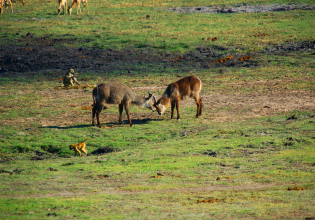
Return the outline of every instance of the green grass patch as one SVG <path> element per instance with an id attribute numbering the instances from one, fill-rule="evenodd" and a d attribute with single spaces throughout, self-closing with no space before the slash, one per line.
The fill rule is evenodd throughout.
<path id="1" fill-rule="evenodd" d="M 315 88 L 313 50 L 287 52 L 280 55 L 261 52 L 266 48 L 290 42 L 313 41 L 314 11 L 298 10 L 267 13 L 229 14 L 173 13 L 165 9 L 175 7 L 208 5 L 259 4 L 255 1 L 177 1 L 127 1 L 122 2 L 112 1 L 101 2 L 89 1 L 89 12 L 77 16 L 75 8 L 72 15 L 57 15 L 56 2 L 50 0 L 44 4 L 38 1 L 26 2 L 24 8 L 18 1 L 14 6 L 14 13 L 8 12 L 1 14 L 0 44 L 40 44 L 40 40 L 55 41 L 54 47 L 80 47 L 122 49 L 129 48 L 142 50 L 157 49 L 161 54 L 184 53 L 199 47 L 219 48 L 226 47 L 232 52 L 241 54 L 251 52 L 257 65 L 239 68 L 234 67 L 203 70 L 182 69 L 175 65 L 165 68 L 163 64 L 134 64 L 134 73 L 129 73 L 127 69 L 111 73 L 95 72 L 79 73 L 79 81 L 91 87 L 81 89 L 57 90 L 61 85 L 56 73 L 36 74 L 32 77 L 2 78 L 0 82 L 0 219 L 44 219 L 48 218 L 73 219 L 225 219 L 285 219 L 314 218 L 315 156 L 314 114 L 313 95 Z M 164 116 L 135 106 L 130 107 L 134 127 L 130 128 L 124 112 L 122 125 L 118 125 L 118 109 L 115 104 L 101 113 L 102 128 L 91 126 L 91 110 L 83 110 L 92 104 L 92 87 L 102 82 L 113 82 L 128 85 L 140 95 L 146 95 L 149 89 L 158 96 L 162 95 L 167 85 L 189 75 L 197 75 L 202 81 L 203 115 L 196 120 L 196 105 L 187 101 L 181 103 L 181 120 L 170 119 L 170 108 Z M 88 156 L 74 157 L 74 152 L 69 150 L 69 145 L 79 143 L 88 137 L 96 141 L 87 140 Z M 202 41 L 203 37 L 218 37 L 219 41 Z M 292 3 L 282 0 L 262 3 Z M 252 37 L 265 32 L 266 36 Z M 28 40 L 27 33 L 31 33 L 33 37 Z M 106 153 L 98 153 L 101 148 Z M 313 4 L 307 0 L 302 3 Z"/>

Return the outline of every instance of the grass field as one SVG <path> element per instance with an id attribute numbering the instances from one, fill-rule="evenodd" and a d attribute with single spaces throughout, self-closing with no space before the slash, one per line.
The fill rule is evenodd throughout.
<path id="1" fill-rule="evenodd" d="M 57 15 L 57 1 L 26 1 L 26 5 L 15 1 L 12 12 L 5 7 L 0 19 L 0 85 L 0 219 L 255 219 L 315 219 L 315 67 L 314 10 L 296 10 L 255 13 L 184 13 L 172 12 L 170 8 L 211 6 L 226 7 L 244 4 L 252 5 L 291 4 L 293 1 L 165 1 L 89 1 L 88 11 L 77 15 L 75 6 L 71 15 Z M 110 104 L 101 114 L 102 128 L 91 126 L 92 88 L 102 82 L 113 82 L 127 85 L 140 95 L 147 95 L 148 89 L 160 98 L 168 84 L 190 75 L 198 76 L 202 81 L 203 115 L 196 119 L 196 106 L 193 100 L 182 100 L 181 105 L 181 120 L 170 119 L 170 109 L 162 116 L 152 111 L 133 106 L 130 110 L 134 127 L 130 128 L 124 112 L 122 125 L 118 125 L 118 107 Z M 113 50 L 120 59 L 99 58 L 105 65 L 111 64 L 107 72 L 102 69 L 75 68 L 82 86 L 71 89 L 63 89 L 61 80 L 68 64 L 75 65 L 76 60 L 62 60 L 62 52 L 71 50 L 79 54 L 83 63 L 89 63 L 85 49 L 107 52 Z M 5 71 L 10 68 L 20 70 L 14 62 L 26 65 L 16 50 L 27 50 L 26 54 L 32 56 L 32 50 L 41 51 L 49 46 L 65 65 L 58 67 L 28 71 Z M 87 140 L 88 156 L 74 157 L 74 152 L 69 150 L 69 145 L 79 143 L 88 137 L 96 141 Z M 233 60 L 214 63 L 217 59 L 232 54 Z M 135 52 L 128 62 L 123 55 L 127 50 Z M 218 41 L 202 40 L 209 37 L 217 37 Z M 240 60 L 246 55 L 252 56 L 252 60 Z M 314 4 L 310 0 L 294 4 Z M 207 56 L 197 52 L 205 50 L 209 52 Z M 151 54 L 150 59 L 145 57 L 146 52 Z"/>

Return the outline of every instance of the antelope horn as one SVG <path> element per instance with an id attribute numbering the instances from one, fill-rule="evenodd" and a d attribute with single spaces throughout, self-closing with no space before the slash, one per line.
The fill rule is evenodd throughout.
<path id="1" fill-rule="evenodd" d="M 153 96 L 155 104 L 156 102 L 157 104 L 157 101 L 155 97 L 156 96 Z"/>
<path id="2" fill-rule="evenodd" d="M 150 99 L 154 94 L 155 93 L 151 93 L 149 89 L 148 91 L 149 97 Z"/>

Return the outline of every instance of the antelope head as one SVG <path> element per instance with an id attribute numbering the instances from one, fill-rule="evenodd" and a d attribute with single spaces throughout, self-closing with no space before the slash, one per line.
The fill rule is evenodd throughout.
<path id="1" fill-rule="evenodd" d="M 155 110 L 154 103 L 152 100 L 152 97 L 154 97 L 152 92 L 151 94 L 149 90 L 148 92 L 149 95 L 146 99 L 144 96 L 145 99 L 143 107 L 148 108 L 152 110 Z"/>
<path id="2" fill-rule="evenodd" d="M 164 102 L 167 100 L 163 100 L 168 98 L 163 97 L 158 100 L 154 97 L 156 96 L 153 96 L 154 102 L 153 106 L 155 107 L 159 115 L 160 115 L 164 114 L 168 106 L 169 105 L 165 105 Z"/>

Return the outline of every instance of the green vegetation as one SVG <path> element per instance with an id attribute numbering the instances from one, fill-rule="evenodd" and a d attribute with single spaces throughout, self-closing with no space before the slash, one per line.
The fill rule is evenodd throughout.
<path id="1" fill-rule="evenodd" d="M 0 39 L 0 43 L 19 43 L 20 39 L 28 33 L 33 35 L 32 41 L 39 42 L 41 38 L 50 39 L 60 39 L 53 44 L 65 45 L 71 47 L 114 48 L 118 49 L 127 48 L 152 48 L 163 51 L 182 52 L 192 50 L 201 45 L 208 46 L 216 45 L 225 46 L 234 46 L 236 52 L 258 51 L 271 44 L 280 44 L 285 42 L 313 40 L 313 31 L 308 31 L 310 27 L 314 27 L 313 10 L 301 10 L 261 13 L 249 13 L 215 14 L 193 13 L 189 14 L 175 13 L 165 9 L 182 6 L 186 7 L 202 5 L 209 6 L 220 6 L 246 3 L 250 5 L 263 3 L 254 1 L 190 1 L 136 1 L 132 0 L 126 1 L 89 1 L 89 14 L 86 13 L 76 16 L 76 6 L 72 16 L 66 15 L 57 16 L 56 1 L 48 1 L 42 2 L 37 0 L 29 2 L 23 7 L 17 3 L 15 7 L 16 13 L 8 13 L 3 15 L 0 24 L 2 28 Z M 219 41 L 202 41 L 202 38 L 217 37 Z M 250 35 L 267 33 L 266 37 L 250 37 Z M 271 3 L 292 3 L 289 1 L 267 1 Z M 312 0 L 304 0 L 304 4 L 312 4 Z M 65 42 L 66 39 L 70 39 L 72 43 Z M 268 4 L 264 0 L 263 4 Z"/>
<path id="2" fill-rule="evenodd" d="M 48 218 L 69 219 L 261 219 L 297 219 L 314 218 L 315 206 L 314 192 L 315 188 L 315 109 L 314 105 L 315 73 L 314 49 L 280 54 L 254 53 L 255 66 L 236 68 L 217 68 L 205 70 L 180 71 L 175 66 L 164 70 L 159 65 L 150 67 L 140 64 L 136 67 L 151 70 L 144 74 L 98 73 L 90 72 L 80 73 L 78 80 L 89 87 L 81 89 L 59 89 L 61 84 L 53 75 L 50 79 L 40 73 L 32 77 L 0 78 L 0 219 L 44 219 Z M 203 0 L 183 1 L 160 0 L 156 1 L 89 1 L 89 14 L 76 15 L 76 7 L 71 15 L 57 15 L 56 1 L 26 1 L 24 8 L 18 1 L 14 6 L 15 13 L 1 13 L 0 45 L 26 43 L 40 45 L 40 38 L 58 39 L 59 43 L 55 42 L 56 47 L 72 47 L 154 49 L 163 53 L 182 53 L 200 46 L 210 47 L 217 46 L 231 48 L 233 53 L 259 52 L 269 46 L 291 42 L 314 41 L 313 29 L 315 20 L 314 10 L 298 10 L 267 13 L 229 14 L 188 14 L 174 13 L 165 9 L 183 6 L 284 3 L 292 1 L 207 1 Z M 181 120 L 170 119 L 170 108 L 163 117 L 154 112 L 134 106 L 130 109 L 134 127 L 130 128 L 124 112 L 122 125 L 118 124 L 118 106 L 110 106 L 101 113 L 102 128 L 91 126 L 91 89 L 100 82 L 111 81 L 128 85 L 141 95 L 146 95 L 148 88 L 158 96 L 162 95 L 166 85 L 190 74 L 198 76 L 202 81 L 203 115 L 196 120 L 196 107 L 192 101 L 181 102 Z M 75 157 L 68 146 L 83 141 L 87 136 L 97 142 L 87 140 L 88 157 Z M 218 37 L 219 41 L 203 41 L 202 37 Z M 259 33 L 267 33 L 266 37 L 249 37 Z M 34 37 L 28 40 L 22 37 L 31 32 Z M 97 152 L 101 148 L 108 150 L 103 155 Z M 306 0 L 302 3 L 312 4 L 312 0 Z"/>

